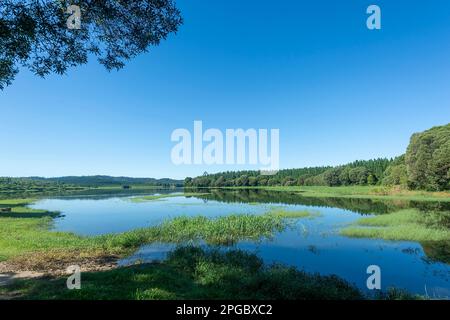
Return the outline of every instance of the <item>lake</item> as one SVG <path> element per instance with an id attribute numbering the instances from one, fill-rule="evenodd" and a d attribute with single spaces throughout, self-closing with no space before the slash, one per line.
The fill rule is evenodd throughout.
<path id="1" fill-rule="evenodd" d="M 305 198 L 293 193 L 257 190 L 213 190 L 210 194 L 186 197 L 182 195 L 145 202 L 132 202 L 130 198 L 138 196 L 130 192 L 124 194 L 88 195 L 42 199 L 31 206 L 34 208 L 60 211 L 62 215 L 54 220 L 53 230 L 71 232 L 83 235 L 97 235 L 122 232 L 138 228 L 156 225 L 167 219 L 179 216 L 201 216 L 213 217 L 235 214 L 263 214 L 275 208 L 283 208 L 287 210 L 306 210 L 318 213 L 312 218 L 294 220 L 294 227 L 276 234 L 273 238 L 255 242 L 249 241 L 242 241 L 231 247 L 248 251 L 256 254 L 268 263 L 281 263 L 299 268 L 309 272 L 316 272 L 324 275 L 335 274 L 345 279 L 366 291 L 367 267 L 371 265 L 379 265 L 382 273 L 382 288 L 396 287 L 405 289 L 413 293 L 439 298 L 450 298 L 450 265 L 429 258 L 421 244 L 413 242 L 347 238 L 339 234 L 340 229 L 354 222 L 363 215 L 386 214 L 403 208 L 414 207 L 422 209 L 449 210 L 449 203 L 428 203 L 408 201 L 385 201 L 365 199 L 327 198 Z M 143 261 L 148 262 L 164 259 L 168 252 L 174 249 L 175 245 L 166 242 L 142 246 L 135 254 L 120 261 L 121 266 Z M 180 192 L 167 190 L 154 192 L 154 194 Z"/>

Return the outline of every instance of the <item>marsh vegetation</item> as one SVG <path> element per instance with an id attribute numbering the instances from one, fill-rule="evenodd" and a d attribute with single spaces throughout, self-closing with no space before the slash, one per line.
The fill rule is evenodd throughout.
<path id="1" fill-rule="evenodd" d="M 320 296 L 325 299 L 406 298 L 417 298 L 400 290 L 390 290 L 390 286 L 408 287 L 386 274 L 388 284 L 383 295 L 365 292 L 360 279 L 344 270 L 361 265 L 361 276 L 365 278 L 365 266 L 373 253 L 387 253 L 386 258 L 392 259 L 391 244 L 378 239 L 394 240 L 395 259 L 392 263 L 415 263 L 420 269 L 408 271 L 411 277 L 423 267 L 432 270 L 434 275 L 428 275 L 428 280 L 438 285 L 448 277 L 448 228 L 447 201 L 439 202 L 402 200 L 392 201 L 347 197 L 311 197 L 292 190 L 275 191 L 259 189 L 203 189 L 198 192 L 190 190 L 184 194 L 174 191 L 141 195 L 118 194 L 117 198 L 109 196 L 70 197 L 51 200 L 21 199 L 0 201 L 0 207 L 10 207 L 11 211 L 0 215 L 0 271 L 33 271 L 46 273 L 49 278 L 22 281 L 1 289 L 0 293 L 7 296 L 20 291 L 18 298 L 104 299 L 118 297 L 128 299 L 226 298 L 260 298 L 313 299 Z M 67 265 L 78 264 L 83 266 L 84 289 L 79 292 L 67 292 L 59 287 L 64 279 L 62 275 Z M 83 235 L 84 224 L 77 226 L 79 219 L 92 218 L 91 206 L 95 212 L 106 212 L 110 226 L 100 233 Z M 151 254 L 147 257 L 145 248 L 157 248 L 159 243 L 173 245 L 164 257 L 155 261 Z M 113 227 L 122 221 L 125 211 L 129 225 L 117 232 Z M 336 259 L 335 254 L 343 250 L 352 260 Z M 118 262 L 135 256 L 130 265 L 117 266 Z M 326 259 L 328 268 L 318 268 L 317 259 Z M 261 287 L 261 280 L 271 278 L 267 290 Z M 245 280 L 236 281 L 233 277 L 238 274 L 245 274 Z M 130 222 L 134 217 L 139 217 L 138 229 Z M 89 225 L 105 222 L 100 214 L 99 220 L 92 220 Z M 410 282 L 420 286 L 420 279 L 408 278 Z M 412 285 L 412 293 L 425 294 Z M 351 247 L 360 248 L 367 251 L 351 250 L 347 246 L 351 243 Z M 179 265 L 179 261 L 189 261 L 189 266 Z M 241 264 L 235 265 L 233 258 L 239 260 Z M 334 243 L 338 251 L 329 246 Z M 380 263 L 389 262 L 382 257 Z M 425 257 L 428 262 L 419 262 Z"/>

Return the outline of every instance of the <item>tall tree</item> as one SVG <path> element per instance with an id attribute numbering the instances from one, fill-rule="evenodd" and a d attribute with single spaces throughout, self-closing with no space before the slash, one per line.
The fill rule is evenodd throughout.
<path id="1" fill-rule="evenodd" d="M 450 189 L 450 123 L 445 126 L 436 127 L 421 133 L 417 133 L 412 136 L 411 141 L 406 153 L 405 160 L 407 168 L 408 178 L 408 184 L 410 188 L 417 189 L 425 189 L 434 191 Z"/>
<path id="2" fill-rule="evenodd" d="M 182 21 L 180 12 L 176 7 L 173 0 L 56 0 L 0 0 L 0 90 L 13 81 L 21 66 L 27 68 L 37 75 L 43 77 L 51 73 L 64 74 L 68 68 L 87 63 L 89 55 L 97 56 L 99 62 L 109 70 L 122 68 L 126 61 L 148 50 L 150 46 L 156 46 L 171 33 L 176 32 Z M 68 24 L 72 12 L 67 10 L 73 4 L 80 8 L 81 24 L 79 29 L 69 28 Z"/>

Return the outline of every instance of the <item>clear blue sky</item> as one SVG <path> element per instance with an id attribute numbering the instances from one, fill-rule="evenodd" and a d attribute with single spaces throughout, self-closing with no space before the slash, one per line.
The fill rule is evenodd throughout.
<path id="1" fill-rule="evenodd" d="M 171 36 L 159 46 L 131 61 L 119 72 L 108 73 L 93 59 L 88 65 L 69 70 L 68 76 L 51 75 L 43 81 L 23 69 L 12 86 L 0 93 L 1 127 L 0 146 L 0 176 L 50 176 L 99 174 L 182 178 L 207 171 L 228 170 L 237 167 L 176 166 L 171 163 L 170 151 L 174 144 L 170 140 L 171 132 L 177 128 L 192 128 L 193 120 L 202 120 L 206 128 L 280 128 L 280 163 L 282 168 L 341 164 L 358 159 L 395 156 L 404 153 L 411 133 L 450 122 L 450 1 L 375 0 L 371 1 L 225 0 L 178 0 L 185 22 L 176 35 Z M 366 27 L 366 7 L 376 3 L 382 8 L 382 31 L 369 31 Z"/>

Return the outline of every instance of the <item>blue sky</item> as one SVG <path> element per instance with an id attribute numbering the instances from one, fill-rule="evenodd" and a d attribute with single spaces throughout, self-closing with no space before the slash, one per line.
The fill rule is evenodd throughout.
<path id="1" fill-rule="evenodd" d="M 53 75 L 41 80 L 23 69 L 13 84 L 0 93 L 1 128 L 0 145 L 0 176 L 50 176 L 98 174 L 179 178 L 222 170 L 241 169 L 245 167 L 174 166 L 170 158 L 170 151 L 175 144 L 169 140 L 172 130 L 179 128 L 192 129 L 194 120 L 202 120 L 205 128 L 280 128 L 280 163 L 282 168 L 341 164 L 358 159 L 395 156 L 404 153 L 411 133 L 450 122 L 450 1 L 421 1 L 349 1 L 179 0 L 178 5 L 182 12 L 185 22 L 176 35 L 171 36 L 159 46 L 129 62 L 123 71 L 109 73 L 93 59 L 88 65 L 69 70 L 66 76 Z M 382 9 L 382 30 L 371 31 L 366 28 L 366 7 L 377 3 Z"/>

